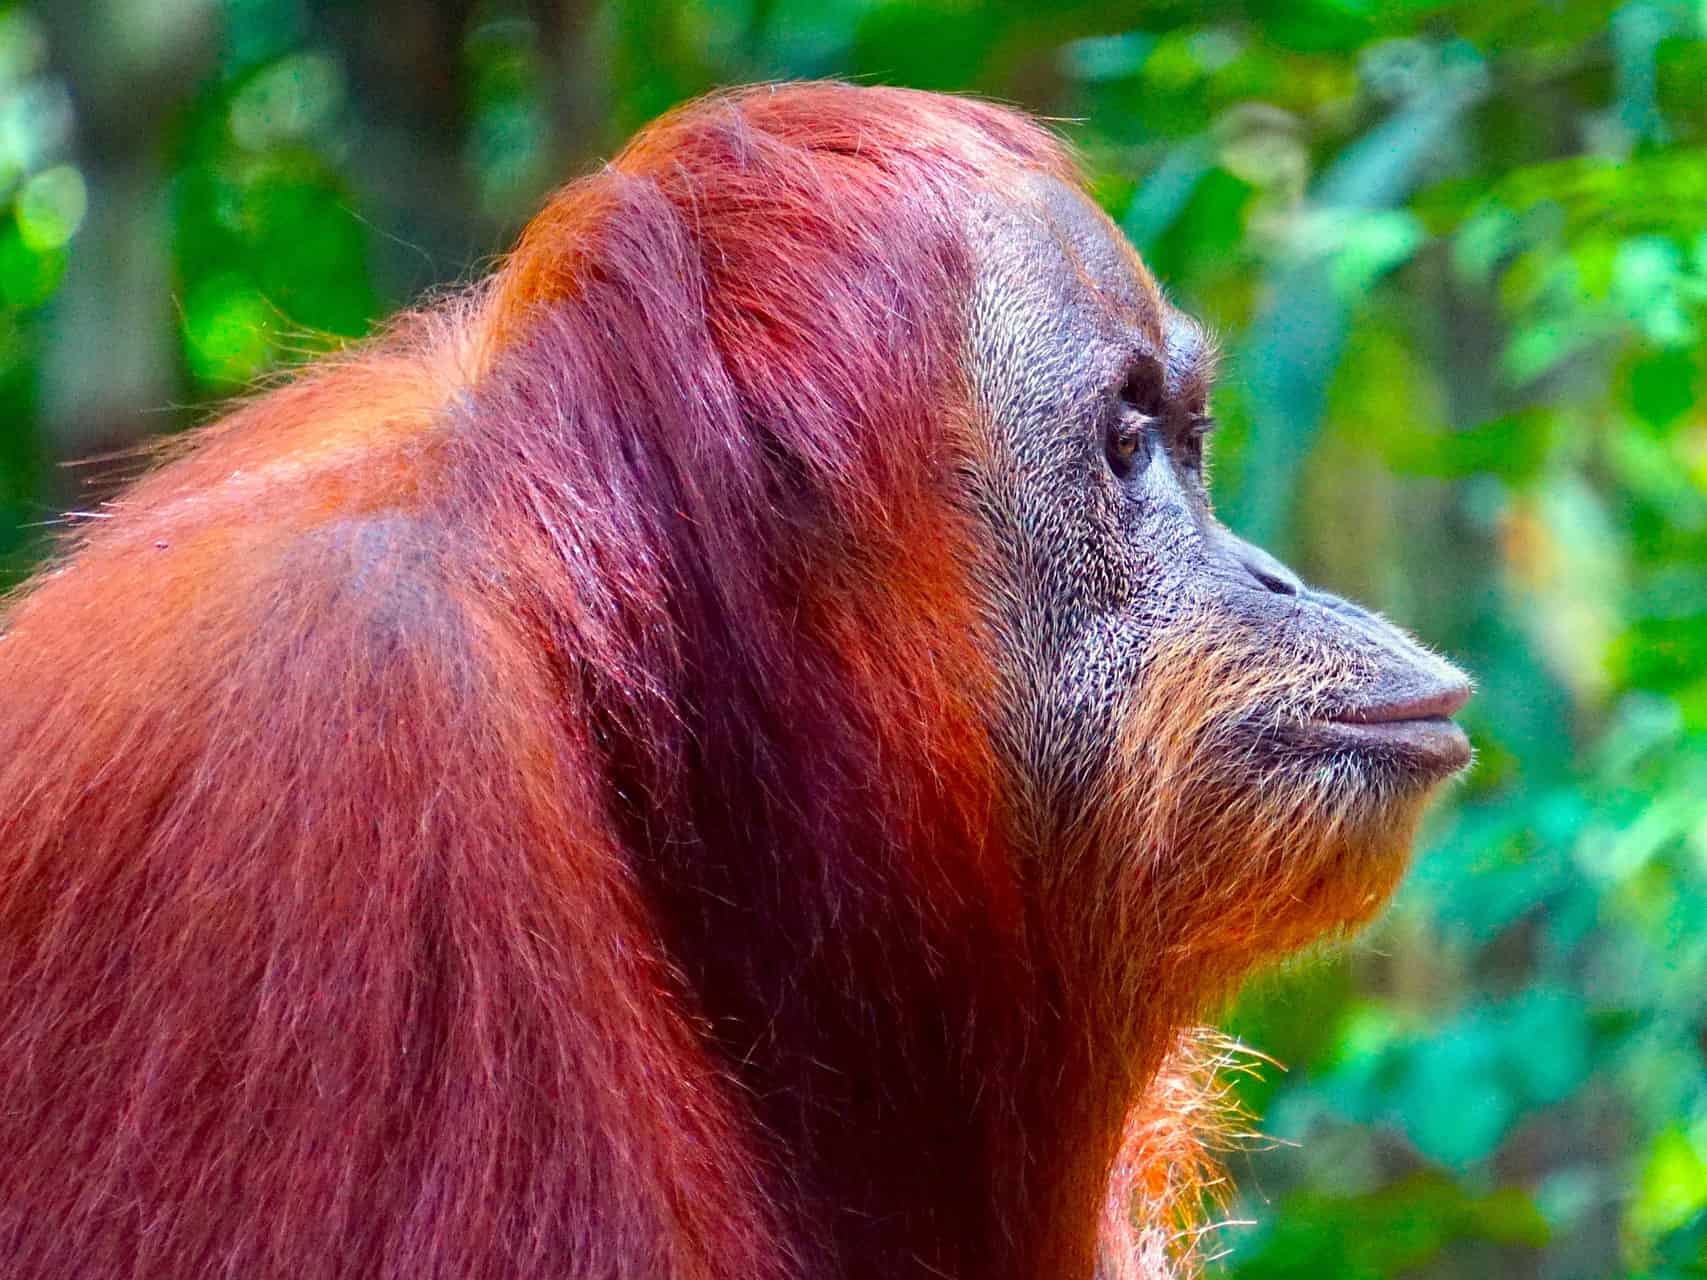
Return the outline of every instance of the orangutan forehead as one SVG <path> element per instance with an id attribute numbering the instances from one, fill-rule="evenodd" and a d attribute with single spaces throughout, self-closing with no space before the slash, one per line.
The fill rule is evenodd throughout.
<path id="1" fill-rule="evenodd" d="M 1153 356 L 1165 369 L 1170 391 L 1189 404 L 1204 401 L 1215 373 L 1216 342 L 1199 323 L 1170 305 L 1144 263 L 1112 221 L 1081 190 L 1053 176 L 1035 174 L 974 210 L 973 235 L 981 270 L 980 292 L 985 321 L 998 320 L 1008 339 L 995 345 L 1000 353 L 1028 347 L 1053 369 L 1089 358 L 1091 345 L 1115 352 L 1141 350 Z M 1055 347 L 1051 352 L 1037 351 L 1039 341 Z"/>
<path id="2" fill-rule="evenodd" d="M 1127 324 L 1142 330 L 1160 342 L 1165 342 L 1163 328 L 1168 308 L 1152 276 L 1116 226 L 1082 192 L 1051 176 L 1038 176 L 1021 198 L 1034 206 L 1039 216 L 1041 230 L 1055 239 L 1084 283 Z"/>

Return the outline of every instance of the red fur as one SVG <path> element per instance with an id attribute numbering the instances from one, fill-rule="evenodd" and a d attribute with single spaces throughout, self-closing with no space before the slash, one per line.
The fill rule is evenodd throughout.
<path id="1" fill-rule="evenodd" d="M 711 1277 L 1085 1274 L 1104 1195 L 1096 1169 L 1066 1177 L 1040 1137 L 1070 1096 L 1073 1027 L 1058 1024 L 1002 826 L 1002 783 L 982 726 L 992 684 L 958 547 L 971 535 L 938 499 L 963 398 L 957 364 L 969 260 L 955 214 L 971 191 L 1065 163 L 1045 134 L 998 108 L 922 95 L 824 85 L 755 90 L 698 104 L 653 126 L 610 166 L 559 194 L 491 282 L 237 410 L 124 497 L 11 603 L 0 664 L 0 1274 L 23 1278 Z"/>

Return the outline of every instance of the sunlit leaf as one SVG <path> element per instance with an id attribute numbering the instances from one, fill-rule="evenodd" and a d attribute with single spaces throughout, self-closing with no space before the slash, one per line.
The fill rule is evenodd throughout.
<path id="1" fill-rule="evenodd" d="M 1657 1135 L 1647 1151 L 1629 1210 L 1630 1223 L 1640 1233 L 1650 1236 L 1666 1232 L 1684 1224 L 1707 1206 L 1707 1157 L 1686 1132 L 1673 1129 Z"/>

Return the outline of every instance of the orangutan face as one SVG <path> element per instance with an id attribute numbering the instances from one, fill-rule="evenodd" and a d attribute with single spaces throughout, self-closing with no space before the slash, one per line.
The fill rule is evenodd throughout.
<path id="1" fill-rule="evenodd" d="M 1094 844 L 1093 862 L 1126 886 L 1162 885 L 1181 934 L 1236 949 L 1248 930 L 1292 945 L 1367 916 L 1397 881 L 1425 795 L 1469 761 L 1469 742 L 1450 718 L 1469 696 L 1466 677 L 1393 626 L 1341 598 L 1310 588 L 1275 558 L 1235 536 L 1214 518 L 1206 475 L 1215 345 L 1200 325 L 1171 306 L 1113 225 L 1079 193 L 1050 178 L 1030 190 L 981 207 L 972 239 L 981 257 L 968 346 L 974 401 L 969 500 L 993 550 L 980 567 L 981 584 L 1009 678 L 998 731 L 1028 808 L 1039 859 L 1058 874 L 1072 849 Z"/>

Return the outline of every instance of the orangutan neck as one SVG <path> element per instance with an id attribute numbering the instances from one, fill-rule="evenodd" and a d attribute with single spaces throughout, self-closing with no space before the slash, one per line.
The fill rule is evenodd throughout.
<path id="1" fill-rule="evenodd" d="M 743 1079 L 763 1129 L 777 1139 L 776 1161 L 800 1187 L 791 1217 L 823 1274 L 842 1280 L 1035 1280 L 1092 1280 L 1098 1269 L 1112 1174 L 1141 1073 L 1153 1073 L 1161 1054 L 1144 1064 L 1103 1050 L 1078 1015 L 1039 1017 L 1034 975 L 1006 969 L 998 952 L 986 949 L 978 979 L 954 982 L 905 956 L 870 957 L 888 984 L 911 983 L 908 1000 L 889 1005 L 856 1004 L 814 986 L 814 964 L 795 964 L 759 1041 L 723 1045 L 725 1057 Z M 1107 1273 L 1129 1280 L 1158 1280 L 1162 1273 L 1135 1266 Z M 727 988 L 711 1004 L 722 1009 L 742 1002 Z"/>

